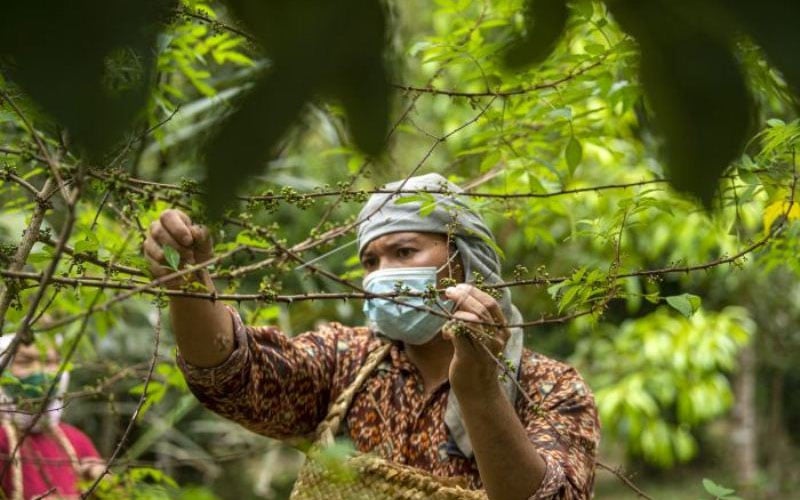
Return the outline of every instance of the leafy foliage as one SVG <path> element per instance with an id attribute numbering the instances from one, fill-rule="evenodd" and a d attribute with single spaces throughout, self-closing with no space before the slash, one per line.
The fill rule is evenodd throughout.
<path id="1" fill-rule="evenodd" d="M 754 331 L 754 325 L 743 309 L 727 309 L 715 314 L 698 312 L 689 318 L 678 317 L 662 310 L 636 320 L 625 321 L 613 335 L 606 334 L 592 340 L 586 339 L 578 343 L 577 359 L 594 371 L 594 386 L 606 438 L 620 439 L 627 444 L 629 453 L 641 456 L 653 463 L 666 467 L 689 460 L 697 452 L 697 444 L 690 430 L 723 414 L 732 403 L 732 394 L 724 372 L 734 368 L 739 347 L 746 343 Z"/>
<path id="2" fill-rule="evenodd" d="M 732 494 L 736 491 L 722 486 L 707 478 L 703 480 L 703 485 L 706 491 L 717 499 L 720 500 L 740 500 L 740 498 Z"/>
<path id="3" fill-rule="evenodd" d="M 233 110 L 206 149 L 208 202 L 211 213 L 217 215 L 242 181 L 261 169 L 308 101 L 318 93 L 337 99 L 346 110 L 355 143 L 367 154 L 380 153 L 387 132 L 389 89 L 383 55 L 386 19 L 378 0 L 355 0 L 337 7 L 323 1 L 308 3 L 229 0 L 227 5 L 265 52 L 270 66 L 253 84 L 253 88 L 235 102 Z M 792 55 L 800 40 L 787 20 L 798 15 L 800 7 L 777 0 L 756 8 L 747 0 L 687 2 L 619 0 L 606 2 L 618 23 L 637 40 L 641 51 L 641 81 L 660 134 L 664 137 L 671 181 L 676 188 L 695 194 L 709 207 L 720 175 L 741 152 L 752 129 L 753 108 L 742 71 L 732 49 L 738 32 L 752 34 L 797 91 L 800 86 L 800 69 Z M 153 67 L 152 48 L 159 25 L 175 6 L 167 2 L 151 2 L 139 9 L 131 2 L 104 3 L 105 12 L 98 14 L 92 1 L 52 8 L 40 3 L 29 3 L 4 18 L 17 20 L 1 29 L 6 36 L 0 43 L 12 60 L 8 74 L 74 135 L 95 157 L 117 140 L 144 104 Z M 570 17 L 566 0 L 526 0 L 523 12 L 525 35 L 505 51 L 505 62 L 515 68 L 541 62 L 553 51 Z M 235 50 L 242 40 L 225 33 L 193 46 L 193 57 L 201 59 L 209 52 L 218 64 L 227 60 L 250 66 L 253 60 Z M 178 51 L 166 60 L 174 61 L 196 88 L 209 97 L 214 91 L 204 80 L 210 73 L 196 70 L 192 61 Z M 571 171 L 580 163 L 583 148 L 574 136 L 564 151 Z M 58 79 L 56 87 L 45 77 L 52 65 L 41 65 L 42 60 L 57 64 L 71 77 Z M 592 8 L 584 0 L 574 5 L 581 18 L 592 18 Z M 43 30 L 54 34 L 47 44 L 27 38 Z M 70 26 L 90 18 L 99 25 L 75 32 Z M 178 98 L 182 93 L 175 85 L 164 85 L 163 90 Z M 178 37 L 203 35 L 204 27 L 195 27 Z M 197 5 L 198 13 L 216 16 L 206 4 Z M 107 38 L 99 40 L 89 35 L 100 32 Z M 95 123 L 105 123 L 98 132 Z"/>
<path id="4" fill-rule="evenodd" d="M 800 14 L 800 6 L 776 0 L 756 5 L 746 0 L 727 1 L 705 0 L 698 2 L 662 0 L 645 2 L 634 0 L 607 0 L 606 5 L 622 28 L 636 39 L 641 49 L 641 81 L 653 112 L 656 125 L 664 138 L 671 181 L 676 188 L 695 194 L 709 207 L 717 181 L 729 164 L 741 153 L 751 131 L 752 104 L 740 67 L 733 50 L 735 38 L 742 32 L 752 36 L 783 73 L 795 90 L 800 89 L 800 65 L 788 55 L 790 48 L 800 46 L 800 39 L 787 20 Z M 509 52 L 509 58 L 517 64 L 537 64 L 551 53 L 559 36 L 565 30 L 567 13 L 566 0 L 527 0 L 525 10 L 527 37 Z"/>

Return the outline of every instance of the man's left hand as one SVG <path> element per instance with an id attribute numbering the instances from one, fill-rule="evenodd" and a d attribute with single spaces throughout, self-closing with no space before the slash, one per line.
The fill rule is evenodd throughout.
<path id="1" fill-rule="evenodd" d="M 463 283 L 446 289 L 445 293 L 447 298 L 456 302 L 452 318 L 442 329 L 443 337 L 453 342 L 455 352 L 449 368 L 449 377 L 451 385 L 456 393 L 478 389 L 482 391 L 498 388 L 498 377 L 501 373 L 502 353 L 510 334 L 505 318 L 498 302 L 490 295 L 472 285 Z"/>

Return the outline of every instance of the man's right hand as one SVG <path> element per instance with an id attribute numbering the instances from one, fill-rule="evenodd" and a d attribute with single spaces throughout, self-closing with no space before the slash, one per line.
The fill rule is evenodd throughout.
<path id="1" fill-rule="evenodd" d="M 170 316 L 180 353 L 189 364 L 199 367 L 208 367 L 217 366 L 229 356 L 234 347 L 234 333 L 230 313 L 221 302 L 204 298 L 174 296 L 170 298 Z M 193 223 L 185 213 L 174 209 L 168 209 L 161 214 L 158 220 L 150 224 L 149 233 L 143 245 L 144 254 L 148 261 L 152 275 L 157 278 L 173 273 L 166 260 L 164 250 L 166 246 L 174 248 L 180 256 L 179 266 L 198 264 L 213 258 L 213 245 L 207 229 Z M 185 276 L 187 280 L 197 279 L 205 286 L 207 292 L 214 292 L 214 284 L 206 270 Z M 169 288 L 179 288 L 187 282 L 183 277 L 166 283 Z"/>
<path id="2" fill-rule="evenodd" d="M 197 264 L 213 257 L 213 245 L 207 228 L 192 223 L 191 219 L 182 211 L 175 209 L 167 209 L 149 226 L 149 233 L 143 245 L 144 254 L 148 262 L 151 273 L 156 279 L 174 272 L 169 266 L 165 257 L 164 247 L 169 246 L 176 250 L 180 258 L 180 266 Z M 166 285 L 171 288 L 178 288 L 187 282 L 183 279 L 170 280 Z M 190 275 L 186 279 L 191 279 L 195 277 Z M 204 279 L 206 283 L 210 280 Z"/>

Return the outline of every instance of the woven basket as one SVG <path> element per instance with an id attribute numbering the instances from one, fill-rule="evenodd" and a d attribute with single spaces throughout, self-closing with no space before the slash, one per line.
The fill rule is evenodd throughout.
<path id="1" fill-rule="evenodd" d="M 355 394 L 369 375 L 389 351 L 391 344 L 385 344 L 371 353 L 353 381 L 331 406 L 325 419 L 320 423 L 315 432 L 316 441 L 307 454 L 307 459 L 300 471 L 291 496 L 291 500 L 386 500 L 393 499 L 416 500 L 430 499 L 437 500 L 488 500 L 484 492 L 460 487 L 457 479 L 434 476 L 418 469 L 394 463 L 369 454 L 358 454 L 345 460 L 341 467 L 352 473 L 345 479 L 337 472 L 314 460 L 316 453 L 333 443 L 335 435 Z"/>

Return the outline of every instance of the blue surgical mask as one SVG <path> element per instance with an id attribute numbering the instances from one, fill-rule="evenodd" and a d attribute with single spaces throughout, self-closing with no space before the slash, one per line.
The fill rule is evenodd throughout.
<path id="1" fill-rule="evenodd" d="M 365 300 L 363 309 L 370 327 L 391 339 L 414 345 L 423 344 L 431 340 L 447 321 L 447 316 L 453 306 L 453 301 L 439 298 L 435 300 L 418 295 L 398 295 L 391 300 L 375 298 Z M 368 292 L 374 294 L 386 294 L 403 290 L 409 290 L 416 293 L 423 293 L 437 286 L 437 267 L 401 267 L 380 270 L 372 272 L 364 279 L 363 288 Z M 431 313 L 429 309 L 440 312 L 442 316 Z"/>

